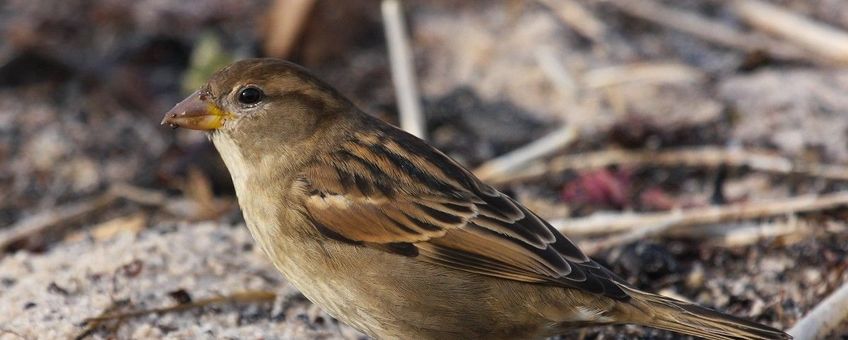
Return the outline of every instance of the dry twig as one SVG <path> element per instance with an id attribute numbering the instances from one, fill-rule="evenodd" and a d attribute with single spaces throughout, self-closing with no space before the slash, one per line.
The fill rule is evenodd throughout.
<path id="1" fill-rule="evenodd" d="M 610 236 L 598 241 L 584 241 L 580 242 L 580 247 L 588 254 L 593 254 L 605 249 L 611 248 L 620 245 L 626 244 L 650 237 L 659 235 L 667 231 L 678 223 L 682 219 L 679 211 L 676 211 L 677 216 L 671 216 L 666 220 L 654 225 L 648 225 L 641 228 L 635 229 L 629 232 Z"/>
<path id="2" fill-rule="evenodd" d="M 105 322 L 113 320 L 117 321 L 119 325 L 122 320 L 126 319 L 155 313 L 158 314 L 177 312 L 195 308 L 199 308 L 217 304 L 232 303 L 248 303 L 273 301 L 276 297 L 276 293 L 265 291 L 248 291 L 231 294 L 227 296 L 215 297 L 174 305 L 169 307 L 157 308 L 125 312 L 114 312 L 117 305 L 112 306 L 96 317 L 89 318 L 84 321 L 85 327 L 83 330 L 75 339 L 82 339 L 92 334 L 94 330 Z"/>
<path id="3" fill-rule="evenodd" d="M 696 237 L 703 235 L 712 238 L 710 242 L 720 247 L 739 247 L 751 245 L 768 238 L 781 238 L 783 245 L 797 240 L 807 234 L 812 230 L 812 226 L 807 222 L 791 215 L 789 221 L 779 221 L 763 223 L 743 223 L 721 224 L 704 228 L 688 228 L 675 235 L 683 235 L 691 237 Z"/>
<path id="4" fill-rule="evenodd" d="M 398 101 L 401 128 L 422 139 L 426 139 L 426 126 L 421 107 L 417 86 L 412 53 L 407 34 L 400 0 L 383 0 L 381 8 L 384 22 L 384 26 L 389 52 L 393 81 Z"/>
<path id="5" fill-rule="evenodd" d="M 754 28 L 777 35 L 825 58 L 841 64 L 848 63 L 848 33 L 838 29 L 812 20 L 775 5 L 757 0 L 737 0 L 732 2 L 732 9 Z"/>
<path id="6" fill-rule="evenodd" d="M 106 319 L 101 320 L 96 320 L 92 321 L 86 320 L 84 327 L 74 338 L 74 340 L 81 340 L 93 334 L 99 327 L 103 325 Z M 100 314 L 100 316 L 108 315 L 113 312 L 120 308 L 122 304 L 126 304 L 127 300 L 120 301 L 115 301 Z"/>
<path id="7" fill-rule="evenodd" d="M 771 201 L 759 202 L 749 202 L 655 213 L 597 214 L 583 218 L 554 220 L 550 223 L 567 236 L 585 236 L 607 234 L 621 232 L 642 233 L 642 236 L 665 234 L 683 227 L 719 223 L 822 210 L 848 205 L 848 190 L 824 195 L 807 195 Z"/>
<path id="8" fill-rule="evenodd" d="M 477 176 L 485 181 L 498 181 L 498 178 L 505 176 L 510 173 L 525 166 L 532 161 L 549 155 L 552 153 L 562 149 L 576 140 L 578 136 L 578 130 L 572 125 L 565 125 L 559 129 L 531 143 L 513 151 L 489 161 L 480 166 L 474 171 Z"/>
<path id="9" fill-rule="evenodd" d="M 848 166 L 795 161 L 766 151 L 734 148 L 703 147 L 697 148 L 662 151 L 632 151 L 617 149 L 612 149 L 595 152 L 556 157 L 545 164 L 538 163 L 512 172 L 507 176 L 499 177 L 497 183 L 518 182 L 536 179 L 547 175 L 569 171 L 578 171 L 605 167 L 613 165 L 626 166 L 683 166 L 715 168 L 721 166 L 748 167 L 754 170 L 779 174 L 798 174 L 813 177 L 819 177 L 831 180 L 848 181 Z"/>
<path id="10" fill-rule="evenodd" d="M 477 168 L 474 173 L 483 180 L 498 184 L 511 181 L 515 178 L 515 174 L 530 171 L 534 173 L 538 172 L 539 165 L 533 162 L 560 150 L 574 142 L 578 136 L 578 130 L 572 125 L 565 125 L 559 129 L 533 142 L 487 162 Z M 700 81 L 704 75 L 695 69 L 682 64 L 658 62 L 660 63 L 643 63 L 609 67 L 589 71 L 582 77 L 581 88 L 594 89 L 634 82 L 646 82 L 655 83 Z M 572 100 L 577 97 L 578 87 L 565 69 L 548 50 L 540 49 L 536 55 L 539 63 L 549 76 L 553 84 Z"/>
<path id="11" fill-rule="evenodd" d="M 162 205 L 166 199 L 165 195 L 161 193 L 128 185 L 129 184 L 120 183 L 113 186 L 103 194 L 89 200 L 72 203 L 31 216 L 4 228 L 0 228 L 0 257 L 13 246 L 42 235 L 59 232 L 70 223 L 96 211 L 103 209 L 115 202 L 120 197 L 144 205 Z"/>
<path id="12" fill-rule="evenodd" d="M 22 339 L 26 340 L 27 338 L 20 334 L 12 330 L 7 329 L 0 327 L 0 336 L 8 335 L 16 337 L 20 339 Z"/>
<path id="13" fill-rule="evenodd" d="M 636 63 L 599 68 L 587 71 L 582 77 L 582 83 L 585 88 L 590 89 L 595 89 L 630 83 L 689 83 L 702 81 L 705 77 L 704 73 L 693 67 L 681 63 L 673 62 L 646 62 L 644 63 Z"/>
<path id="14" fill-rule="evenodd" d="M 697 14 L 686 11 L 669 8 L 652 0 L 616 0 L 607 2 L 628 15 L 682 32 L 699 38 L 712 43 L 750 53 L 762 51 L 776 58 L 790 60 L 811 61 L 821 63 L 824 62 L 795 47 L 762 35 L 741 32 L 715 21 L 703 17 Z"/>
<path id="15" fill-rule="evenodd" d="M 822 339 L 834 334 L 830 334 L 834 329 L 837 326 L 848 320 L 848 282 L 844 284 L 819 304 L 811 311 L 794 325 L 788 332 L 791 335 L 797 340 L 803 340 Z"/>
<path id="16" fill-rule="evenodd" d="M 539 66 L 551 83 L 566 100 L 573 105 L 577 105 L 576 101 L 579 92 L 578 83 L 558 57 L 554 49 L 549 47 L 540 47 L 534 51 L 534 56 Z"/>
<path id="17" fill-rule="evenodd" d="M 12 225 L 2 229 L 0 233 L 0 257 L 9 250 L 12 246 L 33 238 L 38 235 L 42 235 L 51 232 L 57 232 L 56 228 L 61 228 L 73 221 L 81 218 L 93 212 L 104 208 L 113 203 L 118 197 L 111 192 L 107 192 L 92 199 L 80 202 L 73 203 L 54 209 L 45 211 L 19 221 Z"/>
<path id="18" fill-rule="evenodd" d="M 680 228 L 681 218 L 671 219 L 660 224 L 633 230 L 625 233 L 613 235 L 597 240 L 587 240 L 580 242 L 580 246 L 588 254 L 594 254 L 604 250 L 630 243 L 636 242 L 645 238 L 666 235 L 677 237 L 709 237 L 713 239 L 712 243 L 718 244 L 722 247 L 738 247 L 750 245 L 767 238 L 784 237 L 792 235 L 800 235 L 810 230 L 808 224 L 796 221 L 792 223 L 781 222 L 777 223 L 749 223 L 719 224 L 703 228 Z"/>
<path id="19" fill-rule="evenodd" d="M 156 314 L 182 311 L 190 309 L 203 307 L 216 304 L 231 303 L 247 303 L 273 301 L 276 297 L 276 293 L 265 291 L 249 291 L 245 292 L 241 292 L 219 297 L 214 297 L 176 305 L 168 307 L 157 308 L 110 314 L 104 314 L 100 316 L 86 319 L 84 323 L 100 322 L 108 320 L 122 319 L 157 313 Z"/>
<path id="20" fill-rule="evenodd" d="M 118 183 L 111 186 L 110 191 L 116 196 L 142 205 L 153 206 L 159 206 L 164 204 L 167 200 L 166 194 L 160 191 L 141 188 L 124 183 Z"/>

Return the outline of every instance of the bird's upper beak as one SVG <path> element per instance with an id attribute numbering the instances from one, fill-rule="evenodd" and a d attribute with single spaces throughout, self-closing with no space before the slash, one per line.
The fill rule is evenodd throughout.
<path id="1" fill-rule="evenodd" d="M 165 115 L 161 123 L 163 125 L 168 124 L 173 127 L 181 127 L 190 129 L 207 131 L 214 130 L 221 127 L 226 119 L 233 115 L 223 110 L 214 103 L 203 96 L 200 91 L 196 91 L 188 97 L 176 105 L 169 111 Z"/>

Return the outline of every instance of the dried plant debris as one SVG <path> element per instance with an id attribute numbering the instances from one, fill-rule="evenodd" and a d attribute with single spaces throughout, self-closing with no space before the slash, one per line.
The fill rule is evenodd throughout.
<path id="1" fill-rule="evenodd" d="M 783 154 L 814 160 L 824 160 L 832 162 L 848 163 L 848 99 L 844 94 L 848 89 L 848 71 L 825 72 L 814 70 L 763 70 L 752 74 L 730 77 L 719 85 L 718 93 L 736 113 L 732 137 L 742 143 L 755 145 L 777 147 Z"/>
<path id="2" fill-rule="evenodd" d="M 3 287 L 0 293 L 0 321 L 4 329 L 26 338 L 70 338 L 78 336 L 97 338 L 160 338 L 235 337 L 357 339 L 359 334 L 310 306 L 252 246 L 252 240 L 244 226 L 228 227 L 208 223 L 195 225 L 164 226 L 145 230 L 138 234 L 122 234 L 105 242 L 87 238 L 61 245 L 42 255 L 19 252 L 0 261 L 0 277 Z M 273 293 L 269 304 L 265 291 Z"/>

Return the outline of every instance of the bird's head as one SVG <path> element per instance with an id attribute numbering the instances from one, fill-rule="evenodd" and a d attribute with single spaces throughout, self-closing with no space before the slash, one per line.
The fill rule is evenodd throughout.
<path id="1" fill-rule="evenodd" d="M 332 88 L 311 75 L 302 67 L 282 60 L 266 58 L 262 59 L 249 59 L 236 62 L 215 73 L 207 83 L 167 112 L 161 123 L 172 126 L 205 131 L 215 134 L 224 134 L 237 141 L 272 142 L 294 142 L 307 138 L 320 128 L 322 124 L 343 112 L 350 111 L 352 104 Z"/>

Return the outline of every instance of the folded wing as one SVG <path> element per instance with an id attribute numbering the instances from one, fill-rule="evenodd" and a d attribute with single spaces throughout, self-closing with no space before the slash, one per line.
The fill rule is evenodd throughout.
<path id="1" fill-rule="evenodd" d="M 517 281 L 566 286 L 618 299 L 628 298 L 613 274 L 583 254 L 573 243 L 543 220 L 507 196 L 481 182 L 450 158 L 418 139 L 393 127 L 385 126 L 373 133 L 353 135 L 332 153 L 319 156 L 301 175 L 298 184 L 304 188 L 304 204 L 315 227 L 330 238 L 383 250 L 460 270 Z"/>

